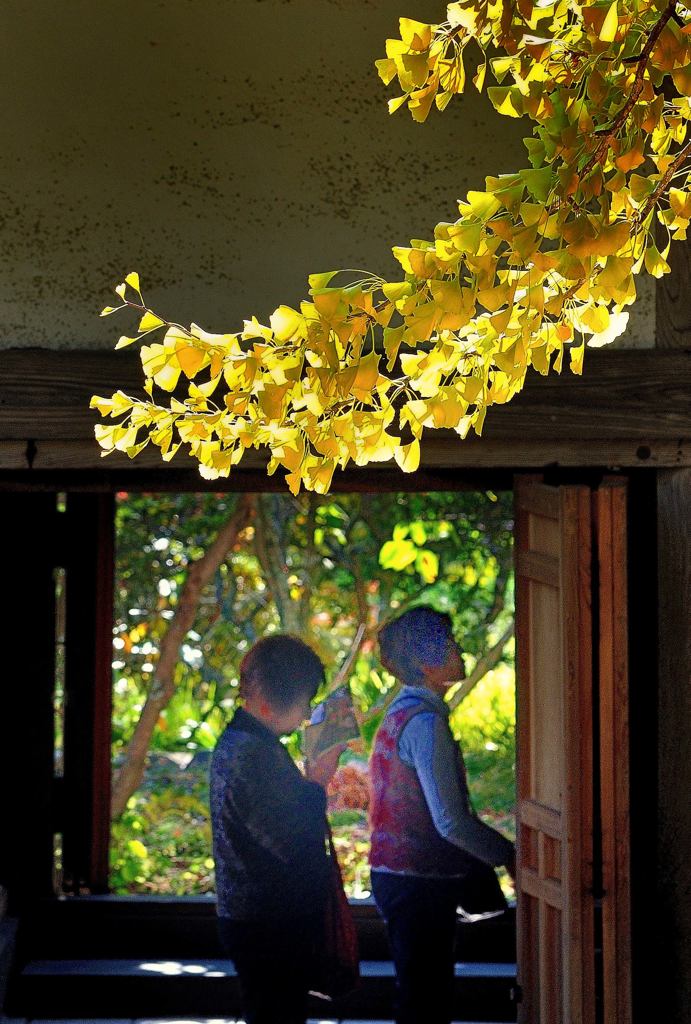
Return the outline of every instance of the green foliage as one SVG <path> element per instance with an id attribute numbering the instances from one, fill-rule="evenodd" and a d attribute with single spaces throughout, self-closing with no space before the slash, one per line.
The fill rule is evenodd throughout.
<path id="1" fill-rule="evenodd" d="M 508 496 L 442 492 L 431 494 L 340 495 L 327 498 L 275 496 L 262 498 L 288 574 L 292 624 L 283 623 L 275 596 L 282 581 L 261 561 L 256 548 L 257 534 L 248 534 L 201 596 L 194 626 L 186 638 L 176 670 L 174 697 L 160 716 L 153 738 L 153 750 L 210 749 L 234 703 L 241 657 L 260 635 L 291 625 L 308 636 L 331 671 L 344 659 L 363 614 L 372 633 L 385 618 L 412 603 L 424 601 L 452 614 L 456 632 L 472 663 L 487 651 L 491 628 L 499 628 L 511 615 L 511 544 L 512 512 Z M 132 734 L 154 674 L 160 642 L 175 610 L 188 565 L 203 552 L 233 508 L 233 496 L 208 494 L 154 495 L 129 495 L 118 502 L 114 655 L 114 751 L 120 752 Z M 362 648 L 350 682 L 360 710 L 368 712 L 383 698 L 393 682 L 379 667 L 372 638 Z M 382 567 L 382 553 L 394 537 L 404 535 L 420 542 L 414 561 L 400 569 Z M 433 582 L 418 565 L 421 551 L 437 569 Z M 365 736 L 370 738 L 374 728 L 365 725 Z"/>
<path id="2" fill-rule="evenodd" d="M 462 0 L 448 4 L 445 21 L 433 25 L 401 17 L 399 39 L 389 39 L 377 69 L 386 85 L 396 79 L 403 93 L 388 104 L 392 113 L 406 104 L 415 121 L 424 121 L 435 103 L 440 111 L 466 87 L 465 60 L 475 61 L 474 85 L 481 90 L 493 78 L 487 93 L 498 114 L 532 121 L 532 134 L 525 139 L 530 167 L 486 178 L 484 190 L 470 191 L 459 205 L 459 219 L 437 224 L 432 237 L 392 249 L 405 279 L 389 282 L 375 274 L 326 272 L 309 277 L 309 297 L 296 310 L 281 304 L 263 326 L 253 316 L 236 333 L 210 334 L 193 323 L 188 329 L 152 312 L 142 297 L 138 275 L 132 272 L 116 289 L 122 305 L 103 309 L 103 316 L 126 307 L 141 317 L 136 335 L 119 339 L 118 348 L 146 338 L 140 352 L 148 401 L 116 392 L 111 398 L 93 397 L 91 406 L 117 422 L 95 426 L 104 455 L 118 449 L 133 458 L 151 442 L 167 461 L 184 445 L 208 480 L 228 475 L 249 447 L 269 449 L 269 474 L 281 467 L 293 494 L 303 487 L 326 494 L 336 467 L 394 459 L 405 472 L 416 471 L 424 428 L 450 428 L 464 439 L 471 429 L 480 435 L 488 408 L 508 402 L 522 389 L 528 369 L 560 372 L 567 352 L 571 371 L 582 373 L 585 347 L 607 345 L 625 330 L 638 272 L 665 275 L 671 239 L 685 239 L 691 214 L 687 132 L 691 111 L 691 40 L 688 9 L 674 0 L 521 0 L 511 5 Z M 163 392 L 160 405 L 153 401 L 154 386 Z"/>
<path id="3" fill-rule="evenodd" d="M 211 834 L 208 813 L 208 786 L 201 781 L 191 791 L 169 784 L 159 792 L 141 791 L 129 800 L 126 811 L 112 826 L 111 843 L 110 883 L 113 893 L 144 892 L 175 895 L 212 892 L 214 885 L 213 861 L 211 857 Z"/>
<path id="4" fill-rule="evenodd" d="M 486 653 L 512 616 L 512 512 L 510 495 L 443 492 L 424 494 L 261 496 L 259 515 L 201 595 L 192 629 L 185 639 L 176 671 L 174 696 L 160 716 L 152 738 L 152 753 L 183 757 L 212 748 L 231 715 L 237 692 L 239 661 L 254 639 L 285 626 L 277 599 L 280 587 L 287 587 L 296 627 L 321 653 L 331 676 L 348 652 L 360 621 L 369 629 L 351 673 L 350 686 L 362 721 L 363 753 L 367 754 L 394 684 L 376 660 L 375 629 L 389 616 L 420 601 L 450 612 L 456 634 L 466 652 L 469 670 Z M 116 514 L 113 754 L 120 765 L 154 677 L 161 639 L 175 612 L 188 565 L 202 554 L 235 507 L 233 496 L 206 494 L 120 494 Z M 213 891 L 206 774 L 187 771 L 164 773 L 155 757 L 141 789 L 132 797 L 123 816 L 113 824 L 111 883 L 117 892 L 199 893 Z M 504 677 L 497 674 L 484 699 L 489 711 L 485 729 L 483 706 L 472 693 L 454 714 L 454 722 L 468 723 L 462 739 L 480 808 L 504 813 L 513 803 L 513 754 L 504 717 L 510 712 Z M 335 812 L 334 823 L 350 892 L 367 890 L 365 857 L 367 834 L 364 812 L 347 808 Z M 416 548 L 415 560 L 399 569 L 382 567 L 382 551 L 394 538 L 410 541 Z M 265 562 L 260 552 L 260 528 L 266 518 L 278 560 Z M 432 555 L 438 570 L 430 583 L 417 565 L 420 550 Z M 289 740 L 290 753 L 300 758 L 299 735 Z M 511 675 L 511 650 L 506 650 L 503 665 Z M 497 752 L 487 751 L 486 742 L 497 744 Z M 494 690 L 502 684 L 501 702 Z"/>
<path id="5" fill-rule="evenodd" d="M 233 496 L 202 494 L 124 496 L 117 502 L 116 521 L 117 550 L 115 596 L 114 663 L 115 676 L 113 728 L 114 751 L 119 752 L 131 736 L 155 672 L 161 640 L 175 612 L 189 564 L 203 554 L 235 507 Z M 269 609 L 255 555 L 243 549 L 221 568 L 199 602 L 193 630 L 187 635 L 175 672 L 175 694 L 161 715 L 153 737 L 153 750 L 211 749 L 222 726 L 225 700 L 231 699 L 237 683 L 238 657 L 263 631 L 275 624 L 275 610 Z"/>
<path id="6" fill-rule="evenodd" d="M 479 813 L 493 824 L 500 820 L 502 828 L 514 833 L 513 815 L 515 806 L 515 682 L 512 666 L 505 664 L 487 674 L 453 713 L 451 719 L 452 729 L 464 752 L 470 787 L 474 803 Z"/>

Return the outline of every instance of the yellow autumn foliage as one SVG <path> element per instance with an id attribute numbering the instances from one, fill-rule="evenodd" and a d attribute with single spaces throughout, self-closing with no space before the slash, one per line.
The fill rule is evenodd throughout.
<path id="1" fill-rule="evenodd" d="M 688 7 L 663 0 L 519 0 L 511 5 L 462 0 L 447 5 L 445 20 L 433 25 L 402 17 L 399 38 L 389 39 L 377 69 L 385 86 L 397 82 L 401 93 L 388 102 L 391 113 L 405 107 L 419 123 L 465 90 L 467 71 L 476 89 L 486 88 L 498 115 L 528 118 L 534 127 L 525 141 L 530 167 L 486 179 L 484 191 L 471 191 L 459 204 L 458 220 L 437 225 L 432 237 L 392 249 L 402 269 L 401 280 L 387 281 L 378 275 L 328 272 L 310 276 L 308 298 L 296 309 L 280 304 L 266 326 L 250 317 L 239 331 L 218 335 L 172 323 L 144 303 L 138 274 L 132 272 L 115 288 L 121 306 L 104 308 L 102 316 L 130 306 L 141 314 L 138 335 L 119 339 L 116 349 L 146 338 L 140 349 L 147 399 L 122 394 L 92 399 L 92 407 L 113 422 L 95 427 L 103 455 L 119 449 L 133 458 L 151 442 L 168 461 L 184 446 L 208 480 L 228 475 L 249 448 L 268 448 L 270 473 L 282 468 L 293 493 L 304 487 L 326 493 L 337 468 L 393 459 L 405 473 L 418 469 L 423 429 L 452 428 L 462 437 L 481 432 L 488 407 L 510 401 L 521 389 L 530 366 L 539 373 L 560 372 L 567 352 L 571 371 L 582 373 L 586 347 L 608 344 L 625 329 L 638 273 L 667 274 L 671 240 L 685 239 L 691 215 L 688 126 L 691 115 L 691 28 Z M 154 402 L 154 387 L 164 394 Z"/>

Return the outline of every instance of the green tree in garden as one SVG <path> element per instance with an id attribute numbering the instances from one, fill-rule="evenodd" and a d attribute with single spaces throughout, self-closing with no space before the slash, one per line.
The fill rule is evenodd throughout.
<path id="1" fill-rule="evenodd" d="M 297 500 L 275 494 L 252 498 L 252 517 L 219 559 L 213 574 L 195 592 L 193 605 L 180 599 L 189 591 L 190 570 L 201 563 L 246 501 L 230 495 L 132 495 L 118 504 L 115 648 L 117 688 L 134 696 L 116 723 L 115 741 L 118 751 L 132 738 L 146 693 L 156 699 L 166 686 L 160 679 L 161 652 L 172 636 L 177 646 L 166 704 L 182 692 L 199 699 L 210 716 L 236 685 L 238 664 L 243 652 L 259 637 L 273 629 L 294 630 L 310 637 L 329 666 L 343 661 L 361 622 L 366 627 L 352 681 L 363 710 L 375 704 L 380 694 L 370 677 L 376 632 L 386 618 L 414 602 L 428 599 L 451 612 L 480 676 L 499 659 L 509 638 L 512 618 L 511 512 L 505 495 L 493 501 L 482 494 L 445 492 L 430 494 L 350 494 L 324 499 L 306 494 Z M 200 721 L 194 737 L 195 745 L 212 746 L 215 739 Z M 167 727 L 160 708 L 152 732 L 165 747 Z M 182 638 L 177 620 L 183 617 L 188 626 Z M 170 737 L 174 747 L 181 737 L 176 733 Z"/>
<path id="2" fill-rule="evenodd" d="M 239 498 L 228 494 L 126 495 L 118 501 L 115 630 L 114 752 L 116 763 L 113 808 L 115 884 L 181 892 L 210 889 L 205 791 L 182 773 L 175 800 L 160 765 L 145 772 L 149 751 L 168 751 L 174 756 L 212 748 L 234 705 L 240 658 L 254 640 L 272 630 L 292 628 L 309 637 L 329 666 L 338 666 L 350 653 L 360 624 L 365 626 L 349 679 L 367 745 L 392 691 L 392 681 L 382 672 L 376 657 L 376 631 L 386 618 L 417 601 L 430 601 L 450 611 L 469 656 L 470 682 L 485 688 L 480 701 L 465 701 L 456 728 L 466 730 L 465 708 L 470 708 L 464 742 L 484 779 L 483 803 L 509 814 L 513 803 L 513 708 L 510 640 L 513 608 L 511 560 L 511 508 L 508 496 L 448 492 L 428 494 L 265 495 Z M 359 811 L 341 816 L 341 823 L 360 823 L 360 831 L 338 837 L 350 876 L 361 868 L 364 815 Z M 491 683 L 488 669 L 505 665 L 506 684 Z M 487 739 L 497 746 L 494 775 L 488 773 Z M 480 704 L 486 709 L 485 733 L 478 719 Z M 299 757 L 298 737 L 290 747 Z M 465 684 L 455 702 L 470 689 Z"/>
<path id="3" fill-rule="evenodd" d="M 432 236 L 392 250 L 401 266 L 400 280 L 388 281 L 373 273 L 322 273 L 311 275 L 309 297 L 297 310 L 281 304 L 265 326 L 251 317 L 237 333 L 214 335 L 167 321 L 147 307 L 135 272 L 116 288 L 121 304 L 141 317 L 135 335 L 119 339 L 118 348 L 146 338 L 141 354 L 148 400 L 117 393 L 110 398 L 93 397 L 92 405 L 117 422 L 95 428 L 104 453 L 117 449 L 133 457 L 151 441 L 167 461 L 184 445 L 207 478 L 227 476 L 249 447 L 269 449 L 269 472 L 284 468 L 290 490 L 328 491 L 335 468 L 393 459 L 407 472 L 417 468 L 424 427 L 451 428 L 464 438 L 471 429 L 480 434 L 489 406 L 509 402 L 523 386 L 529 366 L 544 374 L 562 368 L 565 352 L 574 373 L 582 371 L 585 345 L 606 345 L 625 330 L 637 273 L 665 274 L 671 239 L 684 239 L 691 216 L 687 132 L 691 109 L 691 36 L 688 8 L 676 0 L 462 0 L 448 4 L 445 20 L 435 25 L 401 18 L 399 38 L 388 40 L 377 70 L 385 83 L 398 82 L 401 94 L 389 102 L 391 112 L 405 105 L 417 121 L 424 121 L 434 105 L 441 111 L 466 87 L 466 66 L 477 89 L 485 88 L 499 116 L 528 118 L 533 133 L 525 139 L 530 167 L 486 179 L 484 190 L 472 191 L 459 203 L 459 219 L 437 225 Z M 154 386 L 165 393 L 161 404 L 153 401 Z"/>

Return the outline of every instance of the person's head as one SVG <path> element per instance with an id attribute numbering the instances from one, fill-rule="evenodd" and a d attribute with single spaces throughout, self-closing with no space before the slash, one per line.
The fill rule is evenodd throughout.
<path id="1" fill-rule="evenodd" d="M 310 704 L 324 679 L 324 667 L 320 659 L 307 644 L 295 637 L 283 634 L 268 636 L 255 643 L 242 660 L 240 667 L 240 694 L 248 711 L 260 719 L 279 736 L 296 730 L 309 715 Z"/>
<path id="2" fill-rule="evenodd" d="M 419 606 L 405 612 L 382 628 L 379 633 L 380 659 L 385 668 L 405 685 L 424 686 L 443 694 L 452 683 L 464 678 L 464 669 L 460 648 L 454 638 L 450 616 L 426 606 Z"/>

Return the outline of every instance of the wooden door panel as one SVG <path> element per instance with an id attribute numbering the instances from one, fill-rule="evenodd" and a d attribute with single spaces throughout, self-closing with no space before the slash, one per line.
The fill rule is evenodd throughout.
<path id="1" fill-rule="evenodd" d="M 113 621 L 115 508 L 113 495 L 70 492 L 67 497 L 66 525 L 68 542 L 66 552 L 65 715 L 63 868 L 65 890 L 76 893 L 104 893 L 108 892 L 110 824 Z"/>
<path id="2" fill-rule="evenodd" d="M 562 794 L 562 770 L 561 765 L 563 754 L 561 743 L 553 742 L 553 737 L 560 736 L 562 731 L 563 705 L 561 689 L 554 686 L 554 680 L 560 678 L 559 607 L 557 589 L 532 580 L 529 590 L 529 612 L 532 620 L 542 623 L 542 635 L 532 634 L 530 658 L 532 677 L 529 731 L 533 749 L 529 762 L 530 776 L 527 780 L 526 796 L 547 807 L 560 807 Z"/>
<path id="3" fill-rule="evenodd" d="M 598 545 L 599 587 L 599 653 L 600 779 L 602 875 L 603 1021 L 630 1024 L 632 1018 L 631 997 L 631 903 L 630 895 L 629 758 L 628 630 L 627 611 L 627 494 L 625 486 L 615 481 L 600 488 L 593 497 Z"/>
<path id="4" fill-rule="evenodd" d="M 518 1018 L 527 1024 L 594 1024 L 594 965 L 592 875 L 592 755 L 591 523 L 589 490 L 582 487 L 549 488 L 537 480 L 516 481 L 516 567 L 518 840 L 519 844 L 519 981 L 522 992 Z"/>

